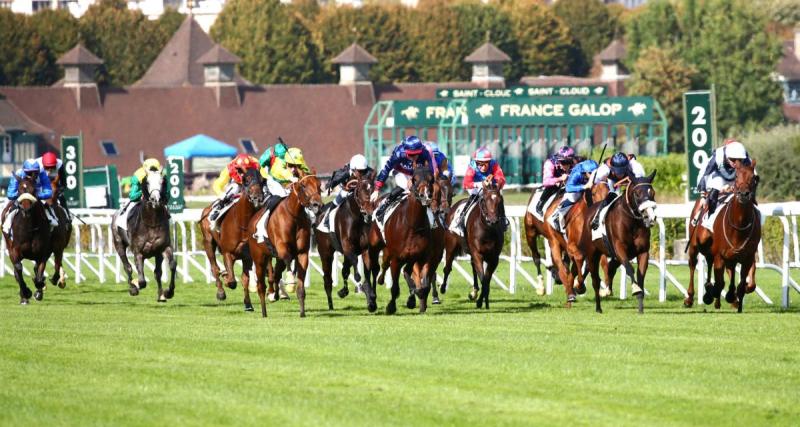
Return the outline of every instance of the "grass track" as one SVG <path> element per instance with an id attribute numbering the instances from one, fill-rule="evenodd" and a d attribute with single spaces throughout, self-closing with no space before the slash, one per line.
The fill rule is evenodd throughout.
<path id="1" fill-rule="evenodd" d="M 466 288 L 460 280 L 451 287 L 444 304 L 421 316 L 400 307 L 399 316 L 367 315 L 360 293 L 334 301 L 337 311 L 327 312 L 321 285 L 315 280 L 308 297 L 309 318 L 298 319 L 296 300 L 271 304 L 267 321 L 241 311 L 241 290 L 229 291 L 226 303 L 216 303 L 212 286 L 200 284 L 179 285 L 175 299 L 164 305 L 156 304 L 153 284 L 134 299 L 122 285 L 72 284 L 65 290 L 49 288 L 45 301 L 21 308 L 13 279 L 6 277 L 0 284 L 0 424 L 7 425 L 256 425 L 663 425 L 797 425 L 800 413 L 796 400 L 800 393 L 800 311 L 795 307 L 786 313 L 748 296 L 745 314 L 680 309 L 680 297 L 671 290 L 669 302 L 658 304 L 651 280 L 645 316 L 635 314 L 634 301 L 605 300 L 605 314 L 595 315 L 591 301 L 583 298 L 572 310 L 562 309 L 563 291 L 559 286 L 552 297 L 538 297 L 525 285 L 515 296 L 493 289 L 491 311 L 478 311 L 465 298 Z M 765 274 L 760 281 L 774 301 L 779 302 L 773 275 Z M 378 289 L 379 306 L 383 309 L 389 295 L 385 289 Z"/>

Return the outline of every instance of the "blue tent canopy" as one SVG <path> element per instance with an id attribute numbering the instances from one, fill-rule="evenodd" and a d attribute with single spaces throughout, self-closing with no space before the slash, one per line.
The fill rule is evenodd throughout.
<path id="1" fill-rule="evenodd" d="M 166 157 L 183 157 L 189 159 L 199 157 L 232 157 L 236 155 L 238 150 L 234 147 L 203 134 L 198 134 L 169 146 L 164 149 L 164 153 Z"/>

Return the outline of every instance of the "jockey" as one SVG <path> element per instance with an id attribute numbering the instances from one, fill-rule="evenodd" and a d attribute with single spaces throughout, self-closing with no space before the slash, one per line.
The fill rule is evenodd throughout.
<path id="1" fill-rule="evenodd" d="M 747 165 L 751 164 L 751 160 L 743 144 L 733 139 L 729 139 L 725 141 L 723 146 L 716 149 L 712 157 L 708 159 L 702 175 L 699 179 L 697 190 L 703 194 L 703 202 L 708 204 L 708 215 L 713 214 L 716 209 L 720 193 L 728 192 L 735 181 L 736 175 L 736 167 L 743 164 Z"/>
<path id="2" fill-rule="evenodd" d="M 544 162 L 543 169 L 543 181 L 542 183 L 543 191 L 536 206 L 536 210 L 541 216 L 543 207 L 547 200 L 563 188 L 573 164 L 575 152 L 570 146 L 562 146 L 558 152 L 551 156 Z"/>
<path id="3" fill-rule="evenodd" d="M 460 210 L 459 215 L 450 225 L 449 230 L 459 235 L 463 235 L 463 223 L 466 215 L 471 205 L 477 201 L 482 190 L 484 182 L 491 177 L 492 183 L 496 185 L 498 189 L 502 189 L 506 182 L 504 174 L 500 166 L 492 157 L 491 153 L 488 148 L 484 147 L 477 150 L 473 153 L 472 159 L 466 172 L 463 183 L 463 189 L 469 193 L 470 197 Z"/>
<path id="4" fill-rule="evenodd" d="M 58 158 L 57 154 L 53 152 L 46 152 L 40 157 L 36 159 L 40 169 L 46 172 L 51 182 L 51 186 L 57 189 L 58 199 L 59 204 L 68 212 L 66 201 L 63 190 L 65 189 L 66 184 L 65 171 L 62 160 Z"/>
<path id="5" fill-rule="evenodd" d="M 426 140 L 423 144 L 431 156 L 435 161 L 434 165 L 435 167 L 434 174 L 437 174 L 440 170 L 443 175 L 451 178 L 451 184 L 455 186 L 456 178 L 453 172 L 453 166 L 445 154 L 441 152 L 437 144 Z M 444 168 L 445 164 L 447 168 Z"/>
<path id="6" fill-rule="evenodd" d="M 142 199 L 142 189 L 141 185 L 147 176 L 148 172 L 157 172 L 163 175 L 165 172 L 157 159 L 153 158 L 148 158 L 143 162 L 141 167 L 136 170 L 133 175 L 131 181 L 131 185 L 129 193 L 129 200 L 120 210 L 117 216 L 117 225 L 124 229 L 127 229 L 127 216 L 131 209 Z"/>
<path id="7" fill-rule="evenodd" d="M 40 169 L 38 163 L 33 159 L 28 159 L 23 164 L 21 169 L 17 170 L 15 174 L 16 179 L 11 179 L 7 191 L 7 197 L 10 201 L 7 207 L 7 211 L 2 228 L 5 234 L 9 234 L 11 230 L 12 221 L 19 205 L 15 201 L 20 197 L 18 179 L 30 178 L 34 180 L 36 196 L 37 200 L 44 201 L 51 198 L 53 193 L 50 180 L 46 172 Z M 52 228 L 58 225 L 57 217 L 48 205 L 44 204 L 48 219 Z"/>
<path id="8" fill-rule="evenodd" d="M 220 175 L 213 184 L 213 188 L 216 194 L 220 197 L 213 203 L 209 219 L 211 230 L 218 231 L 218 220 L 221 214 L 241 192 L 243 179 L 247 171 L 251 169 L 260 170 L 258 160 L 253 157 L 246 154 L 239 154 L 221 171 Z"/>
<path id="9" fill-rule="evenodd" d="M 276 161 L 283 161 L 288 148 L 285 144 L 282 139 L 279 138 L 277 143 L 272 147 L 266 149 L 259 159 L 259 163 L 261 167 L 261 173 L 264 178 L 268 178 L 270 169 Z"/>
<path id="10" fill-rule="evenodd" d="M 414 164 L 417 163 L 421 165 L 427 163 L 432 171 L 434 167 L 431 153 L 424 146 L 421 140 L 416 136 L 411 135 L 404 138 L 401 144 L 394 148 L 390 157 L 376 178 L 375 189 L 370 197 L 370 201 L 374 203 L 377 201 L 380 190 L 392 172 L 396 186 L 375 213 L 375 218 L 383 219 L 383 214 L 392 201 L 396 199 L 410 188 Z"/>
<path id="11" fill-rule="evenodd" d="M 631 154 L 627 155 L 621 152 L 617 152 L 609 159 L 597 168 L 594 181 L 595 184 L 604 183 L 608 187 L 609 192 L 605 199 L 602 201 L 598 212 L 610 204 L 619 194 L 621 187 L 627 182 L 631 182 L 636 178 L 640 178 L 645 176 L 645 172 L 643 167 L 636 159 L 635 155 Z M 600 215 L 595 215 L 591 224 L 592 229 L 597 229 L 599 226 L 599 219 Z"/>
<path id="12" fill-rule="evenodd" d="M 565 189 L 566 193 L 558 209 L 553 216 L 553 224 L 556 230 L 563 233 L 564 226 L 563 221 L 572 205 L 579 201 L 584 190 L 591 189 L 593 184 L 590 176 L 594 171 L 598 169 L 598 164 L 593 160 L 586 160 L 573 167 L 566 182 Z"/>
<path id="13" fill-rule="evenodd" d="M 267 182 L 268 193 L 274 196 L 284 197 L 288 196 L 287 185 L 298 180 L 301 172 L 305 174 L 311 174 L 310 170 L 305 162 L 303 153 L 301 149 L 296 147 L 292 147 L 287 150 L 283 158 L 276 157 L 268 171 Z"/>
<path id="14" fill-rule="evenodd" d="M 328 191 L 338 186 L 346 184 L 350 179 L 358 179 L 367 176 L 373 169 L 369 167 L 365 156 L 361 154 L 357 154 L 352 157 L 348 163 L 341 168 L 333 172 L 331 180 L 327 184 Z M 333 201 L 333 206 L 339 206 L 350 193 L 348 190 L 342 187 Z"/>

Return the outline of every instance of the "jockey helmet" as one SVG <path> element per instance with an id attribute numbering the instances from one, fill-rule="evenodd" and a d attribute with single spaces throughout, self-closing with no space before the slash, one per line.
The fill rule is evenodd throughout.
<path id="1" fill-rule="evenodd" d="M 160 163 L 157 159 L 153 158 L 147 158 L 143 163 L 143 168 L 147 171 L 160 171 L 161 167 Z"/>
<path id="2" fill-rule="evenodd" d="M 301 149 L 296 147 L 292 147 L 287 150 L 285 160 L 287 165 L 304 165 L 305 163 L 304 156 Z"/>
<path id="3" fill-rule="evenodd" d="M 367 159 L 361 154 L 355 154 L 350 160 L 349 164 L 349 168 L 351 171 L 358 170 L 366 170 L 368 167 Z"/>
<path id="4" fill-rule="evenodd" d="M 485 147 L 482 147 L 475 151 L 473 155 L 473 159 L 477 162 L 488 162 L 492 160 L 492 155 L 489 149 Z"/>
<path id="5" fill-rule="evenodd" d="M 626 174 L 626 171 L 629 166 L 629 159 L 624 153 L 618 152 L 613 155 L 611 159 L 610 166 L 612 172 L 616 175 L 620 177 Z"/>
<path id="6" fill-rule="evenodd" d="M 562 146 L 558 151 L 555 156 L 558 162 L 562 162 L 571 160 L 575 154 L 574 149 L 568 146 Z"/>
<path id="7" fill-rule="evenodd" d="M 747 153 L 745 147 L 740 142 L 733 140 L 728 140 L 724 146 L 725 156 L 729 159 L 739 159 L 743 160 L 747 158 Z"/>
<path id="8" fill-rule="evenodd" d="M 36 161 L 32 159 L 27 159 L 29 160 L 25 160 L 22 166 L 23 172 L 26 174 L 30 174 L 37 173 L 37 175 L 40 171 L 39 165 Z"/>
<path id="9" fill-rule="evenodd" d="M 55 153 L 51 152 L 46 152 L 42 157 L 42 162 L 45 168 L 52 168 L 57 166 L 57 156 Z"/>
<path id="10" fill-rule="evenodd" d="M 421 141 L 417 136 L 412 135 L 404 138 L 402 144 L 406 154 L 409 155 L 417 155 L 421 153 L 424 147 Z"/>

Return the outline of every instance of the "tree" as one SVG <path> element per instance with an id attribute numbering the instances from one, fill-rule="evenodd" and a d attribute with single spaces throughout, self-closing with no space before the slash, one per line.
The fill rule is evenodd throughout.
<path id="1" fill-rule="evenodd" d="M 316 27 L 318 34 L 316 38 L 323 64 L 323 80 L 332 82 L 337 80 L 338 68 L 330 62 L 333 58 L 355 41 L 379 60 L 373 67 L 370 72 L 372 80 L 385 82 L 394 81 L 412 81 L 415 77 L 412 60 L 413 48 L 403 24 L 406 22 L 407 9 L 401 6 L 379 6 L 367 5 L 357 9 L 345 6 L 327 7 L 319 15 Z"/>
<path id="2" fill-rule="evenodd" d="M 317 51 L 310 32 L 296 15 L 295 10 L 281 4 L 279 0 L 229 0 L 211 30 L 212 38 L 240 57 L 242 61 L 239 68 L 242 75 L 251 82 L 259 84 L 315 82 L 320 74 Z"/>
<path id="3" fill-rule="evenodd" d="M 104 61 L 103 65 L 98 71 L 98 83 L 114 86 L 122 86 L 132 84 L 142 76 L 164 46 L 156 22 L 150 21 L 139 11 L 130 11 L 123 0 L 102 0 L 89 8 L 79 21 L 81 37 L 87 48 Z"/>
<path id="4" fill-rule="evenodd" d="M 511 72 L 512 75 L 557 75 L 569 74 L 579 59 L 575 57 L 572 48 L 572 37 L 567 26 L 551 11 L 534 0 L 516 0 L 501 3 L 501 7 L 509 13 L 513 36 L 517 41 L 519 56 L 511 66 L 519 69 Z"/>
<path id="5" fill-rule="evenodd" d="M 52 66 L 52 55 L 49 51 L 41 35 L 33 30 L 29 22 L 29 18 L 21 14 L 15 14 L 6 9 L 0 9 L 0 40 L 4 40 L 0 45 L 0 85 L 29 85 L 46 84 L 56 78 L 57 72 Z"/>
<path id="6" fill-rule="evenodd" d="M 460 45 L 457 54 L 462 64 L 456 77 L 459 80 L 470 80 L 472 69 L 463 61 L 467 56 L 486 42 L 489 41 L 512 58 L 512 63 L 519 60 L 519 56 L 517 41 L 514 36 L 512 21 L 508 12 L 494 5 L 469 2 L 471 3 L 456 3 L 453 7 L 456 13 L 458 26 L 461 30 L 459 35 Z M 522 70 L 517 67 L 507 67 L 505 74 L 508 80 L 517 80 L 520 76 Z"/>
<path id="7" fill-rule="evenodd" d="M 76 45 L 79 39 L 79 30 L 78 21 L 66 10 L 52 10 L 48 9 L 37 13 L 27 18 L 27 25 L 33 33 L 40 37 L 43 48 L 39 54 L 44 62 L 41 72 L 37 74 L 36 81 L 31 83 L 38 85 L 51 85 L 59 80 L 63 75 L 63 71 L 56 63 L 57 59 Z"/>
<path id="8" fill-rule="evenodd" d="M 617 24 L 604 4 L 596 0 L 561 0 L 554 4 L 553 10 L 557 16 L 561 18 L 569 28 L 575 40 L 574 51 L 576 55 L 581 55 L 582 59 L 579 63 L 579 68 L 572 70 L 577 75 L 585 75 L 588 71 L 595 55 L 607 46 L 613 39 Z"/>
<path id="9" fill-rule="evenodd" d="M 461 30 L 458 24 L 458 13 L 443 0 L 423 0 L 409 14 L 409 24 L 410 40 L 414 47 L 413 59 L 415 64 L 415 72 L 421 81 L 451 81 L 457 79 L 466 65 L 463 61 L 465 56 L 458 57 L 458 53 L 462 51 L 459 35 Z"/>
<path id="10" fill-rule="evenodd" d="M 630 19 L 626 28 L 626 38 L 627 61 L 629 65 L 635 63 L 640 52 L 644 49 L 651 46 L 678 46 L 681 40 L 682 31 L 676 11 L 672 4 L 667 0 L 655 0 L 647 3 L 643 10 Z"/>
<path id="11" fill-rule="evenodd" d="M 663 109 L 669 123 L 670 136 L 670 151 L 681 151 L 683 147 L 683 134 L 682 99 L 683 93 L 691 89 L 692 82 L 698 72 L 695 68 L 685 63 L 678 53 L 672 48 L 661 48 L 654 46 L 644 48 L 634 66 L 634 70 L 629 81 L 628 90 L 633 95 L 651 96 L 657 100 Z"/>
<path id="12" fill-rule="evenodd" d="M 161 41 L 160 45 L 164 47 L 178 29 L 185 19 L 185 15 L 172 8 L 166 8 L 163 14 L 158 19 L 156 22 L 159 32 L 159 38 Z"/>

